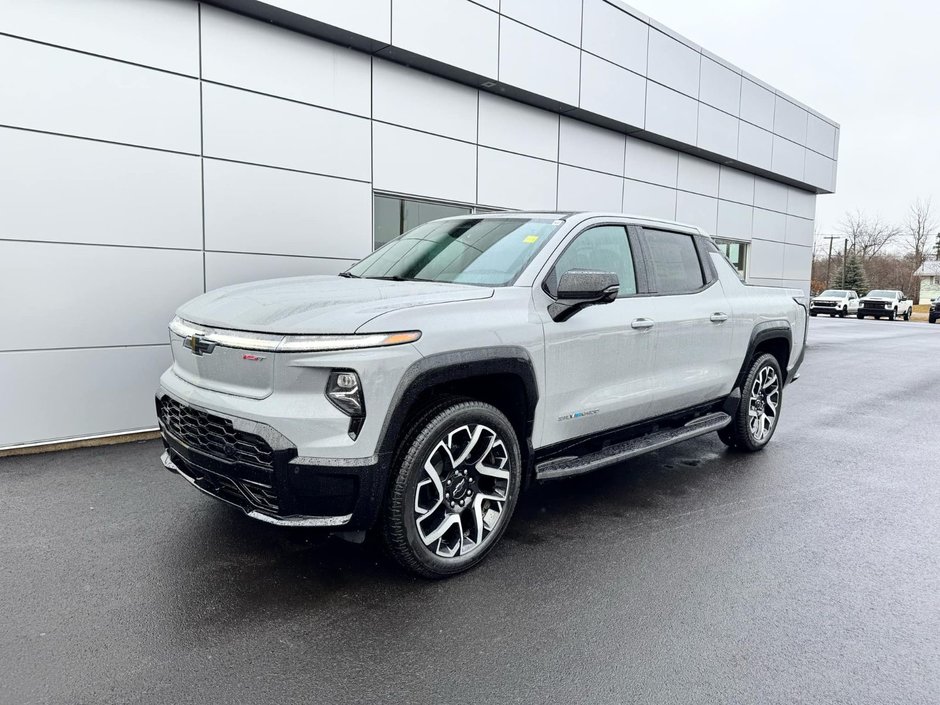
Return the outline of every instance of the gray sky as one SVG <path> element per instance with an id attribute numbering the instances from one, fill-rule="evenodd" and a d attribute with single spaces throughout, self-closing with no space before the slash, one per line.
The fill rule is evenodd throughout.
<path id="1" fill-rule="evenodd" d="M 858 208 L 900 225 L 913 198 L 932 197 L 934 212 L 940 216 L 940 3 L 923 0 L 856 0 L 711 0 L 627 0 L 631 5 L 840 124 L 841 133 L 836 194 L 818 196 L 816 228 L 819 233 L 834 232 L 844 212 Z"/>

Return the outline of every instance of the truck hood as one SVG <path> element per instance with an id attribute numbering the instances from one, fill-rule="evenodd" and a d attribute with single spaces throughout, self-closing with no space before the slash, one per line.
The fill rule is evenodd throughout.
<path id="1" fill-rule="evenodd" d="M 179 317 L 191 322 L 213 327 L 273 334 L 351 334 L 370 320 L 387 312 L 429 305 L 492 297 L 493 289 L 484 287 L 432 282 L 400 282 L 370 279 L 351 279 L 330 275 L 269 280 L 236 285 L 215 290 L 198 297 L 181 306 L 176 312 Z"/>

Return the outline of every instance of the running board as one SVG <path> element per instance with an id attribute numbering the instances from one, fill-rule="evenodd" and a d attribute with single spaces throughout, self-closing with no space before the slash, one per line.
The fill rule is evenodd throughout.
<path id="1" fill-rule="evenodd" d="M 627 441 L 609 446 L 599 451 L 580 457 L 567 456 L 540 463 L 536 468 L 536 479 L 545 480 L 579 475 L 684 441 L 722 429 L 731 422 L 732 417 L 724 412 L 714 412 L 693 420 L 681 427 L 659 431 Z"/>

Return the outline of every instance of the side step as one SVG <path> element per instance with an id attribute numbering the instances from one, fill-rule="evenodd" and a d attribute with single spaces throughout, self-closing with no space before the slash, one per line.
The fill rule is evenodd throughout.
<path id="1" fill-rule="evenodd" d="M 536 468 L 536 477 L 539 481 L 583 474 L 649 452 L 722 429 L 731 422 L 732 417 L 724 412 L 715 412 L 693 420 L 682 427 L 664 430 L 609 446 L 599 451 L 580 457 L 562 457 L 539 464 Z"/>

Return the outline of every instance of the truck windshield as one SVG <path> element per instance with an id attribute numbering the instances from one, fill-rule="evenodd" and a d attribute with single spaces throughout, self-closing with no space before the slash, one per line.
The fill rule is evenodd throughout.
<path id="1" fill-rule="evenodd" d="M 848 292 L 844 290 L 826 290 L 820 294 L 820 298 L 824 297 L 829 298 L 843 298 L 847 296 Z"/>
<path id="2" fill-rule="evenodd" d="M 349 269 L 345 276 L 380 279 L 427 281 L 493 286 L 504 286 L 512 284 L 528 264 L 562 224 L 561 220 L 512 217 L 480 217 L 434 221 L 420 226 L 393 240 Z"/>
<path id="3" fill-rule="evenodd" d="M 882 298 L 894 298 L 897 292 L 888 290 L 873 290 L 868 293 L 867 297 Z"/>

